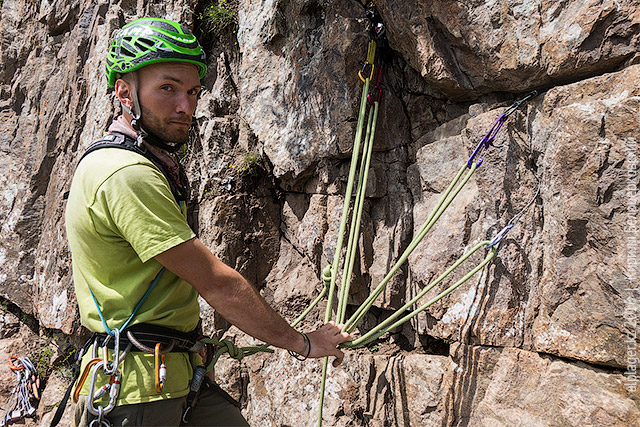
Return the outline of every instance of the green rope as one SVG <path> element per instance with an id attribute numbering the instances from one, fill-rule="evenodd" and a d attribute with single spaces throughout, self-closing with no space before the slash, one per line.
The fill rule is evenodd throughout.
<path id="1" fill-rule="evenodd" d="M 356 199 L 354 203 L 354 211 L 352 215 L 352 221 L 347 249 L 341 291 L 337 313 L 336 323 L 343 323 L 346 313 L 347 303 L 355 259 L 356 252 L 360 231 L 361 221 L 366 191 L 366 187 L 373 148 L 373 143 L 378 112 L 379 103 L 375 101 L 372 114 L 370 107 L 364 148 L 363 146 L 363 159 L 360 163 L 360 171 L 356 193 Z"/>
<path id="2" fill-rule="evenodd" d="M 353 187 L 358 157 L 362 135 L 369 83 L 369 78 L 367 78 L 363 87 L 360 109 L 356 134 L 354 141 L 352 157 L 343 207 L 341 223 L 338 234 L 338 240 L 332 266 L 332 272 L 326 311 L 325 316 L 325 324 L 331 320 L 333 303 L 338 266 L 343 243 L 344 235 Z"/>
<path id="3" fill-rule="evenodd" d="M 473 165 L 459 185 L 455 188 L 467 167 L 465 163 L 442 196 L 438 203 L 407 248 L 389 272 L 377 287 L 361 305 L 345 324 L 345 330 L 350 333 L 355 329 L 366 313 L 374 303 L 377 298 L 384 290 L 388 283 L 395 274 L 406 261 L 411 254 L 437 221 L 466 184 L 476 170 L 475 164 Z"/>
<path id="4" fill-rule="evenodd" d="M 259 352 L 273 353 L 275 351 L 266 344 L 258 346 L 238 347 L 233 341 L 226 339 L 218 340 L 211 338 L 205 338 L 200 340 L 203 344 L 211 344 L 217 348 L 216 352 L 212 360 L 206 368 L 206 372 L 210 371 L 224 353 L 228 353 L 231 358 L 240 361 L 246 356 L 252 355 Z"/>
<path id="5" fill-rule="evenodd" d="M 426 287 L 417 295 L 384 321 L 378 325 L 361 337 L 351 342 L 344 343 L 340 346 L 347 348 L 355 348 L 363 346 L 375 340 L 381 336 L 408 321 L 432 305 L 448 295 L 454 290 L 463 284 L 490 262 L 496 255 L 498 248 L 493 245 L 484 260 L 457 282 L 417 309 L 402 318 L 396 322 L 391 324 L 392 322 L 415 304 L 426 295 L 426 293 L 442 281 L 464 261 L 480 249 L 491 244 L 491 241 L 484 241 L 479 243 L 468 252 L 461 257 L 441 275 L 433 282 Z"/>
<path id="6" fill-rule="evenodd" d="M 309 306 L 291 325 L 294 329 L 301 321 L 305 319 L 308 314 L 322 299 L 326 293 L 330 285 L 332 274 L 332 267 L 329 263 L 323 270 L 323 289 L 321 292 Z"/>
<path id="7" fill-rule="evenodd" d="M 324 401 L 326 384 L 326 380 L 328 367 L 328 357 L 324 357 L 323 364 L 321 380 L 320 394 L 319 403 L 318 418 L 317 423 L 318 427 L 322 427 L 322 420 Z"/>
<path id="8" fill-rule="evenodd" d="M 360 148 L 367 102 L 367 98 L 370 81 L 370 79 L 366 77 L 362 92 L 358 120 L 352 153 L 348 182 L 346 188 L 341 220 L 336 248 L 333 261 L 331 265 L 331 280 L 329 286 L 329 294 L 327 300 L 327 305 L 324 322 L 325 324 L 329 322 L 332 316 L 333 304 L 337 275 L 343 243 L 347 220 L 354 184 L 356 171 L 359 158 Z M 328 357 L 325 357 L 323 363 L 323 373 L 322 373 L 319 410 L 318 419 L 318 425 L 321 426 L 325 387 L 326 383 L 326 376 L 328 365 Z"/>

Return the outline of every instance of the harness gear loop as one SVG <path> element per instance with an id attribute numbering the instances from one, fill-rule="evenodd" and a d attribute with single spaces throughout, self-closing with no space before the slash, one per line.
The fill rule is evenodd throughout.
<path id="1" fill-rule="evenodd" d="M 143 352 L 151 354 L 155 354 L 157 350 L 156 348 L 152 348 L 145 345 L 138 341 L 132 331 L 128 330 L 127 333 L 127 337 L 137 348 Z M 169 345 L 165 349 L 160 351 L 160 355 L 164 355 L 170 352 L 174 349 L 175 345 L 175 340 L 172 339 Z M 156 347 L 160 344 L 157 342 Z"/>

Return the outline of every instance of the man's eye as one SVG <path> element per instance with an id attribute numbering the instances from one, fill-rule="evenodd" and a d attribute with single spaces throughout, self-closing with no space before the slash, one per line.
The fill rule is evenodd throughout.
<path id="1" fill-rule="evenodd" d="M 173 88 L 169 85 L 164 85 L 159 89 L 164 90 L 170 90 Z"/>

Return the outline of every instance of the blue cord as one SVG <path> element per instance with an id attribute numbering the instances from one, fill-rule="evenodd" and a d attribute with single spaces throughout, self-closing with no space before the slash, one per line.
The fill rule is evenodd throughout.
<path id="1" fill-rule="evenodd" d="M 123 330 L 126 328 L 150 293 L 157 284 L 166 269 L 165 267 L 162 267 L 151 283 L 148 289 L 144 295 L 135 308 L 133 312 L 129 318 L 123 323 L 119 330 Z M 101 311 L 98 303 L 90 287 L 89 290 L 96 306 L 101 320 L 106 332 L 110 335 L 115 335 L 115 333 L 109 328 Z"/>

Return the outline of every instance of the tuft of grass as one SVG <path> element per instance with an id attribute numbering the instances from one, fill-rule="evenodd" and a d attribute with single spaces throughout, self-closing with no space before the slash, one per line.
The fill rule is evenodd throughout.
<path id="1" fill-rule="evenodd" d="M 41 378 L 47 378 L 52 369 L 51 362 L 53 355 L 53 351 L 50 347 L 46 346 L 42 347 L 30 358 L 34 366 L 37 370 Z"/>
<path id="2" fill-rule="evenodd" d="M 259 167 L 258 165 L 259 157 L 257 154 L 250 154 L 248 153 L 243 156 L 239 171 L 242 176 L 257 176 Z"/>
<path id="3" fill-rule="evenodd" d="M 201 18 L 206 32 L 214 36 L 219 36 L 227 30 L 236 26 L 237 22 L 237 18 L 236 13 L 228 3 L 227 0 L 220 0 L 218 1 L 214 1 L 208 4 L 203 11 Z"/>

